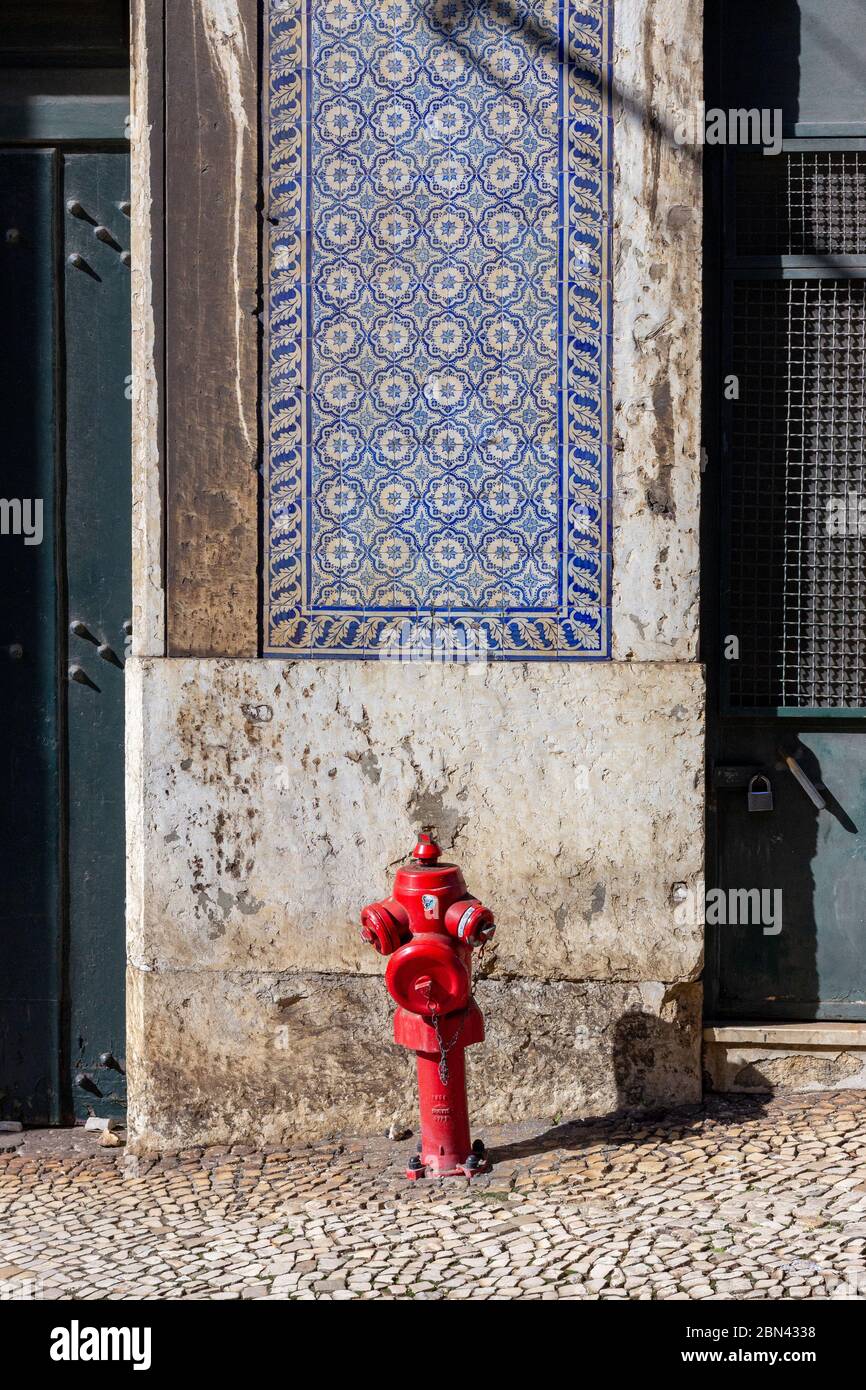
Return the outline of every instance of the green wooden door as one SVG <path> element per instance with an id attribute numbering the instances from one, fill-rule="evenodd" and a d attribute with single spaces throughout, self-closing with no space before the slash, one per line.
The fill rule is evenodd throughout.
<path id="1" fill-rule="evenodd" d="M 115 1114 L 124 1106 L 124 953 L 123 670 L 130 624 L 130 331 L 128 154 L 123 148 L 81 149 L 0 150 L 0 206 L 7 238 L 2 245 L 2 426 L 6 442 L 2 492 L 7 499 L 41 498 L 45 531 L 40 545 L 26 545 L 22 536 L 2 535 L 0 608 L 6 734 L 0 778 L 2 881 L 0 885 L 0 1114 L 32 1123 L 55 1123 L 90 1114 Z"/>

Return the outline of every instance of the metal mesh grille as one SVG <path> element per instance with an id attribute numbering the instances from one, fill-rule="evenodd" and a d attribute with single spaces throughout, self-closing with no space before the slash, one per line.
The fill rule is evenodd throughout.
<path id="1" fill-rule="evenodd" d="M 769 255 L 866 255 L 866 152 L 850 151 L 787 152 L 776 156 L 742 153 L 736 160 L 736 248 L 738 256 Z"/>
<path id="2" fill-rule="evenodd" d="M 725 661 L 731 707 L 851 707 L 866 704 L 866 463 L 863 458 L 866 441 L 866 282 L 855 280 L 776 280 L 740 280 L 733 285 L 733 370 L 740 381 L 740 398 L 732 408 L 728 632 L 740 638 L 739 660 Z M 859 500 L 863 499 L 863 538 L 858 534 Z"/>

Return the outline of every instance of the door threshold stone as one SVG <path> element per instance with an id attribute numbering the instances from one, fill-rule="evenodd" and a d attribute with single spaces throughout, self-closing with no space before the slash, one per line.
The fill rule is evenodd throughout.
<path id="1" fill-rule="evenodd" d="M 810 1021 L 806 1022 L 755 1022 L 705 1023 L 703 1031 L 703 1062 L 705 1091 L 776 1094 L 866 1087 L 866 1023 Z"/>

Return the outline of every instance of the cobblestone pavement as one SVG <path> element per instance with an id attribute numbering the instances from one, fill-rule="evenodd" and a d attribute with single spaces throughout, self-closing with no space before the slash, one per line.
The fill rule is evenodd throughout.
<path id="1" fill-rule="evenodd" d="M 495 1171 L 472 1182 L 406 1183 L 400 1172 L 413 1143 L 357 1138 L 261 1152 L 242 1146 L 193 1150 L 149 1162 L 100 1147 L 82 1130 L 28 1135 L 0 1153 L 0 1295 L 67 1299 L 211 1298 L 349 1299 L 356 1298 L 479 1299 L 759 1299 L 866 1298 L 866 1093 L 848 1091 L 774 1100 L 730 1097 L 659 1117 L 513 1127 L 489 1135 Z"/>

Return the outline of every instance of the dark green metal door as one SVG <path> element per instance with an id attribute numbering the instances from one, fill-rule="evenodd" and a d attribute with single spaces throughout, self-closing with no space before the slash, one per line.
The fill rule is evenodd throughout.
<path id="1" fill-rule="evenodd" d="M 3 535 L 0 604 L 5 732 L 0 789 L 0 997 L 0 1114 L 34 1123 L 55 1123 L 91 1113 L 115 1114 L 124 1104 L 124 856 L 123 669 L 130 624 L 130 331 L 128 155 L 124 149 L 59 147 L 0 151 L 0 208 L 2 212 L 2 355 L 3 494 L 7 501 L 36 498 L 43 502 L 44 534 L 38 546 L 19 535 Z"/>
<path id="2" fill-rule="evenodd" d="M 57 445 L 59 431 L 57 331 L 56 222 L 59 170 L 55 151 L 0 152 L 0 437 L 3 441 L 0 494 L 5 508 L 0 545 L 0 657 L 3 733 L 0 752 L 0 1115 L 57 1121 L 61 1115 L 62 883 L 60 860 L 62 703 L 59 684 L 56 495 L 58 490 Z M 31 536 L 23 535 L 24 505 L 30 512 Z M 32 525 L 42 510 L 42 540 Z"/>
<path id="3" fill-rule="evenodd" d="M 742 0 L 722 0 L 708 46 L 708 108 L 776 108 L 783 113 L 784 147 L 776 156 L 749 149 L 708 150 L 707 419 L 718 422 L 705 481 L 705 634 L 711 697 L 706 996 L 713 1018 L 866 1020 L 866 361 L 866 0 L 794 0 L 757 7 Z"/>
<path id="4" fill-rule="evenodd" d="M 131 626 L 130 372 L 129 161 L 126 152 L 69 153 L 64 160 L 66 490 L 63 515 L 67 573 L 68 951 L 69 1044 L 75 1113 L 114 1114 L 125 1102 L 124 1054 L 125 874 L 124 836 L 123 667 Z"/>
<path id="5" fill-rule="evenodd" d="M 770 723 L 726 730 L 715 772 L 714 800 L 717 809 L 716 880 L 726 891 L 728 908 L 733 890 L 764 894 L 765 913 L 727 913 L 728 920 L 709 923 L 712 1016 L 791 1021 L 866 1019 L 866 790 L 864 732 L 821 727 L 815 722 L 786 727 Z M 774 804 L 772 812 L 749 812 L 746 780 L 760 770 L 769 774 Z M 817 790 L 825 806 L 820 810 L 791 772 L 783 757 L 790 756 Z M 708 902 L 708 916 L 718 916 Z"/>

